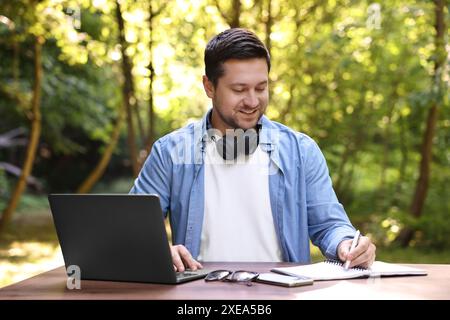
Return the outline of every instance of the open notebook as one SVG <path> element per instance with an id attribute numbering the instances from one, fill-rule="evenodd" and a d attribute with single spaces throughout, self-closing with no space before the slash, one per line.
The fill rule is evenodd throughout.
<path id="1" fill-rule="evenodd" d="M 270 271 L 278 273 L 296 276 L 304 276 L 309 277 L 315 280 L 333 280 L 366 277 L 391 276 L 416 275 L 426 275 L 427 271 L 423 270 L 401 265 L 388 263 L 377 261 L 374 262 L 370 269 L 356 268 L 357 267 L 345 270 L 342 263 L 337 261 L 328 260 L 323 262 L 300 266 L 275 268 Z"/>

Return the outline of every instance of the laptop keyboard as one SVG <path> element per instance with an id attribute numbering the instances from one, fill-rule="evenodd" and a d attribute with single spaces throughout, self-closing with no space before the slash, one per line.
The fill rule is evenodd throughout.
<path id="1" fill-rule="evenodd" d="M 204 270 L 190 271 L 192 270 L 187 270 L 183 272 L 177 272 L 176 275 L 177 279 L 180 279 L 187 278 L 199 275 L 206 275 L 207 272 Z"/>

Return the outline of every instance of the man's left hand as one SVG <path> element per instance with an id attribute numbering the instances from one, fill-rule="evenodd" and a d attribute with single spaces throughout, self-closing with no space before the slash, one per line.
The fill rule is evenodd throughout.
<path id="1" fill-rule="evenodd" d="M 350 268 L 357 266 L 366 268 L 370 267 L 375 260 L 376 247 L 371 241 L 368 237 L 361 236 L 356 247 L 349 253 L 353 239 L 344 240 L 339 244 L 338 249 L 338 256 L 340 260 L 344 262 L 348 260 L 351 260 L 349 267 Z"/>

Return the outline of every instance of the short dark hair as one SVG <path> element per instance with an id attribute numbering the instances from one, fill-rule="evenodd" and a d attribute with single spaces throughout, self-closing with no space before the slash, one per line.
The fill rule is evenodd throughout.
<path id="1" fill-rule="evenodd" d="M 213 37 L 208 43 L 205 49 L 205 54 L 204 58 L 205 62 L 205 73 L 209 80 L 216 86 L 219 78 L 224 74 L 223 64 L 226 60 L 233 59 L 265 58 L 268 66 L 268 70 L 270 70 L 270 56 L 268 50 L 258 37 L 252 32 L 248 30 L 240 28 L 232 28 L 224 31 Z"/>

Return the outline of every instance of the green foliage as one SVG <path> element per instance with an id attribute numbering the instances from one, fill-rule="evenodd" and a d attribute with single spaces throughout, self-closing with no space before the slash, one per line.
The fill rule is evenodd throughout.
<path id="1" fill-rule="evenodd" d="M 308 134 L 317 140 L 326 157 L 337 194 L 355 225 L 373 236 L 379 246 L 391 246 L 403 226 L 411 227 L 416 231 L 413 247 L 448 248 L 450 202 L 446 193 L 450 180 L 449 161 L 450 93 L 447 74 L 439 89 L 433 82 L 435 54 L 434 39 L 434 3 L 415 0 L 380 1 L 380 17 L 374 15 L 374 1 L 326 0 L 271 0 L 271 98 L 267 116 Z M 48 190 L 72 190 L 92 168 L 110 137 L 121 101 L 121 57 L 115 13 L 115 1 L 97 0 L 41 1 L 33 8 L 24 0 L 0 2 L 0 14 L 14 22 L 14 27 L 0 22 L 0 127 L 4 131 L 21 126 L 27 128 L 33 81 L 33 36 L 44 36 L 43 64 L 44 72 L 41 103 L 43 131 L 34 174 L 43 181 Z M 154 65 L 153 95 L 156 137 L 161 136 L 202 116 L 211 104 L 203 92 L 201 80 L 204 71 L 203 48 L 212 36 L 229 27 L 214 1 L 151 1 L 155 15 L 151 31 L 148 21 L 149 0 L 137 1 L 121 1 L 128 55 L 133 65 L 132 72 L 140 120 L 146 125 L 149 121 L 148 113 L 150 78 L 149 61 Z M 411 219 L 409 209 L 417 178 L 422 138 L 429 108 L 434 103 L 438 104 L 439 112 L 434 145 L 428 196 L 422 218 Z M 253 30 L 266 42 L 269 1 L 242 1 L 241 25 Z M 101 188 L 119 176 L 129 176 L 125 125 Z M 23 148 L 0 149 L 0 158 L 19 164 L 23 156 Z M 79 8 L 80 17 L 78 28 L 76 17 L 67 13 L 69 8 Z M 233 11 L 227 1 L 219 1 L 223 13 Z M 0 173 L 0 190 L 8 185 L 6 176 Z M 449 15 L 447 7 L 445 12 L 448 29 Z"/>
<path id="2" fill-rule="evenodd" d="M 110 124 L 117 116 L 116 108 L 120 103 L 118 84 L 115 80 L 111 69 L 106 66 L 101 68 L 89 63 L 82 65 L 69 66 L 53 58 L 54 54 L 49 54 L 44 61 L 46 74 L 43 85 L 42 104 L 44 133 L 44 137 L 53 147 L 55 152 L 69 153 L 85 151 L 70 135 L 76 134 L 75 139 L 81 133 L 94 140 L 108 141 L 111 128 Z M 56 47 L 52 51 L 59 51 Z"/>
<path id="3" fill-rule="evenodd" d="M 429 248 L 418 248 L 410 247 L 406 248 L 386 247 L 378 247 L 377 250 L 377 260 L 394 263 L 433 264 L 446 264 L 450 263 L 450 254 L 448 250 L 440 250 Z"/>

